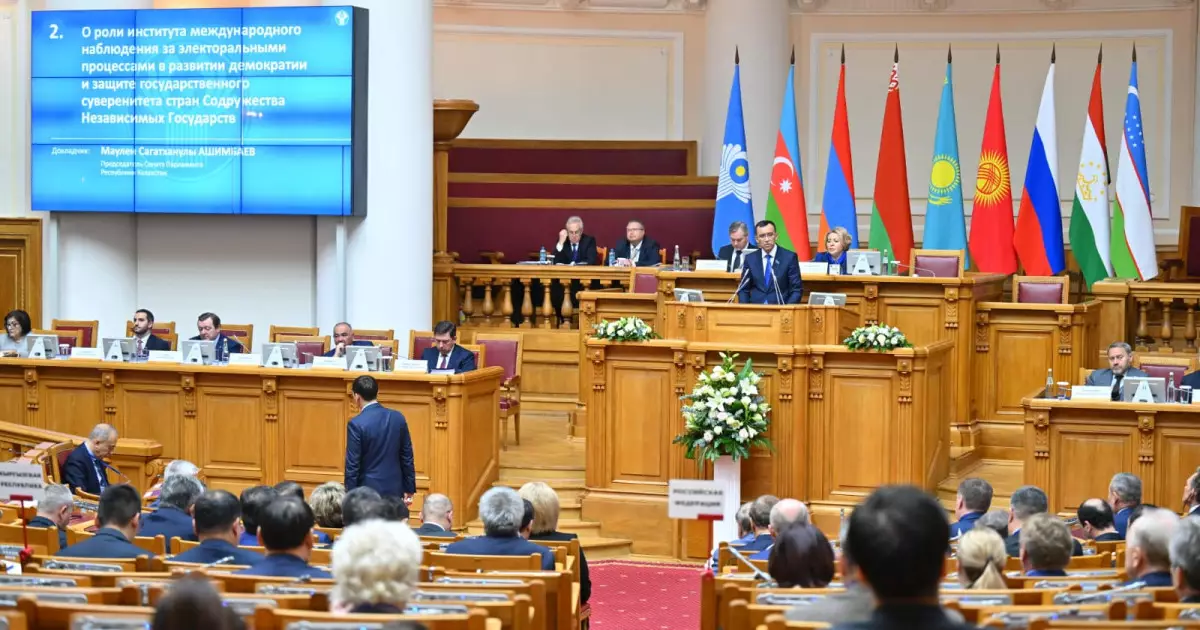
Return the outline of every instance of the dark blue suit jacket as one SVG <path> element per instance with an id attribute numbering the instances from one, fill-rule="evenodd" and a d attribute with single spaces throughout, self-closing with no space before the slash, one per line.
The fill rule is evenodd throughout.
<path id="1" fill-rule="evenodd" d="M 1170 587 L 1173 585 L 1171 573 L 1167 571 L 1162 571 L 1158 572 L 1153 572 L 1142 575 L 1140 578 L 1127 580 L 1126 586 L 1137 582 L 1144 582 L 1146 587 Z"/>
<path id="2" fill-rule="evenodd" d="M 27 527 L 46 528 L 58 529 L 59 547 L 60 549 L 68 547 L 65 530 L 60 528 L 48 518 L 41 516 L 37 516 L 27 522 Z"/>
<path id="3" fill-rule="evenodd" d="M 243 532 L 239 539 L 239 545 L 244 546 L 261 546 L 256 534 L 251 534 L 247 532 Z"/>
<path id="4" fill-rule="evenodd" d="M 454 369 L 455 373 L 459 374 L 471 371 L 477 369 L 474 353 L 456 344 L 451 351 L 446 369 Z M 421 359 L 426 361 L 430 371 L 437 369 L 440 354 L 436 348 L 431 347 L 425 349 L 422 353 Z"/>
<path id="5" fill-rule="evenodd" d="M 839 265 L 841 274 L 846 276 L 847 272 L 846 262 L 847 260 L 846 251 L 843 251 L 839 258 L 835 259 L 827 252 L 820 252 L 813 258 L 813 262 L 823 262 L 829 264 L 835 264 Z"/>
<path id="6" fill-rule="evenodd" d="M 78 543 L 60 550 L 55 556 L 79 558 L 135 558 L 139 556 L 156 556 L 151 552 L 140 548 L 133 544 L 118 530 L 111 528 L 101 528 L 94 536 Z"/>
<path id="7" fill-rule="evenodd" d="M 155 335 L 151 334 L 147 339 L 145 343 L 144 349 L 146 352 L 153 351 L 170 351 L 170 342 Z M 136 347 L 136 340 L 135 342 L 135 349 Z"/>
<path id="8" fill-rule="evenodd" d="M 62 474 L 68 486 L 73 492 L 77 489 L 81 489 L 87 493 L 95 495 L 101 494 L 102 490 L 100 479 L 96 471 L 96 465 L 91 453 L 87 449 L 86 444 L 80 444 L 69 455 L 63 468 Z M 107 487 L 107 479 L 105 475 L 104 487 Z"/>
<path id="9" fill-rule="evenodd" d="M 313 567 L 299 557 L 284 552 L 267 556 L 247 569 L 234 572 L 235 575 L 250 575 L 299 578 L 306 576 L 316 579 L 329 579 L 333 576 L 327 571 Z"/>
<path id="10" fill-rule="evenodd" d="M 370 341 L 362 340 L 356 340 L 351 343 L 351 346 L 369 346 L 373 345 Z M 337 350 L 336 345 L 332 348 L 324 354 L 322 355 L 326 357 L 331 357 L 335 356 Z"/>
<path id="11" fill-rule="evenodd" d="M 432 523 L 423 523 L 420 527 L 413 530 L 418 536 L 429 537 L 447 537 L 452 538 L 456 537 L 455 532 L 444 529 L 437 525 Z"/>
<path id="12" fill-rule="evenodd" d="M 222 334 L 215 340 L 214 361 L 224 361 L 223 349 L 227 340 L 230 353 L 244 353 L 245 349 L 237 339 Z M 201 336 L 197 335 L 189 339 L 191 340 L 203 340 Z"/>
<path id="13" fill-rule="evenodd" d="M 520 536 L 504 537 L 479 536 L 465 539 L 451 544 L 446 548 L 445 553 L 467 555 L 525 556 L 537 553 L 542 554 L 542 570 L 555 570 L 554 552 L 546 547 L 532 543 Z"/>
<path id="14" fill-rule="evenodd" d="M 656 265 L 662 262 L 659 251 L 660 245 L 652 239 L 648 238 L 644 238 L 640 246 L 638 259 L 632 262 L 637 266 L 651 266 Z M 614 251 L 616 259 L 630 258 L 631 246 L 629 240 L 622 240 L 615 247 Z"/>
<path id="15" fill-rule="evenodd" d="M 1200 372 L 1193 372 L 1184 375 L 1181 380 L 1180 384 L 1189 386 L 1193 388 L 1193 396 L 1200 396 L 1200 384 Z"/>
<path id="16" fill-rule="evenodd" d="M 760 249 L 746 256 L 742 277 L 739 281 L 739 302 L 745 304 L 800 304 L 802 289 L 798 258 L 795 253 L 777 246 L 772 252 L 772 267 L 774 271 L 774 278 L 764 274 L 764 252 Z M 778 294 L 772 283 L 778 282 Z"/>
<path id="17" fill-rule="evenodd" d="M 1128 522 L 1133 510 L 1133 507 L 1127 507 L 1117 511 L 1114 515 L 1114 526 L 1123 540 L 1127 537 Z"/>
<path id="18" fill-rule="evenodd" d="M 366 406 L 348 425 L 344 484 L 347 491 L 363 486 L 370 487 L 385 496 L 399 496 L 416 493 L 415 471 L 411 439 L 405 418 L 399 411 L 388 409 L 375 402 Z"/>
<path id="19" fill-rule="evenodd" d="M 208 539 L 200 543 L 200 545 L 173 557 L 173 561 L 207 564 L 215 562 L 229 556 L 233 556 L 234 560 L 224 564 L 251 566 L 264 560 L 261 554 L 234 546 L 223 540 L 215 539 Z"/>
<path id="20" fill-rule="evenodd" d="M 969 512 L 962 517 L 958 522 L 951 524 L 950 529 L 950 537 L 954 538 L 958 537 L 974 528 L 978 520 L 983 516 L 984 512 Z"/>
<path id="21" fill-rule="evenodd" d="M 152 537 L 162 534 L 167 542 L 167 552 L 171 553 L 170 542 L 172 537 L 177 536 L 183 540 L 192 541 L 197 540 L 191 515 L 174 507 L 162 506 L 151 513 L 142 515 L 140 527 L 137 535 L 141 537 Z"/>

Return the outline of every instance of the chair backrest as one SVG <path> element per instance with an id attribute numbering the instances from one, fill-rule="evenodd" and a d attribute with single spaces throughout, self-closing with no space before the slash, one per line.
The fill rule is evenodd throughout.
<path id="1" fill-rule="evenodd" d="M 480 369 L 486 366 L 486 348 L 477 344 L 458 344 L 462 347 L 473 353 L 475 357 L 476 368 Z"/>
<path id="2" fill-rule="evenodd" d="M 599 265 L 604 266 L 608 265 L 607 260 L 608 252 L 609 248 L 604 246 L 597 246 L 597 252 Z"/>
<path id="3" fill-rule="evenodd" d="M 64 483 L 64 478 L 62 472 L 69 457 L 71 452 L 76 447 L 68 442 L 56 445 L 53 455 L 53 459 L 56 465 L 54 478 L 57 483 Z"/>
<path id="4" fill-rule="evenodd" d="M 269 339 L 271 343 L 277 343 L 281 342 L 280 335 L 286 335 L 291 337 L 285 341 L 290 341 L 292 337 L 315 337 L 319 336 L 319 328 L 315 326 L 281 326 L 271 325 L 269 332 Z"/>
<path id="5" fill-rule="evenodd" d="M 658 278 L 656 274 L 640 273 L 634 271 L 631 283 L 631 293 L 652 294 L 658 292 Z"/>
<path id="6" fill-rule="evenodd" d="M 943 278 L 950 277 L 963 277 L 963 252 L 959 250 L 947 250 L 915 249 L 910 252 L 910 261 L 909 266 L 911 275 L 915 276 Z"/>
<path id="7" fill-rule="evenodd" d="M 1016 275 L 1013 280 L 1012 301 L 1018 303 L 1061 304 L 1068 304 L 1069 294 L 1069 278 L 1065 276 L 1026 276 Z"/>
<path id="8" fill-rule="evenodd" d="M 89 347 L 82 343 L 82 333 L 78 330 L 32 330 L 31 334 L 56 336 L 58 345 L 66 345 L 71 348 L 78 347 Z"/>
<path id="9" fill-rule="evenodd" d="M 434 346 L 434 335 L 433 331 L 423 331 L 411 330 L 409 336 L 409 359 L 419 359 L 425 350 Z"/>
<path id="10" fill-rule="evenodd" d="M 117 619 L 139 620 L 148 622 L 153 619 L 154 609 L 148 607 L 81 604 L 41 601 L 31 596 L 20 597 L 17 603 L 18 610 L 24 614 L 29 627 L 38 630 L 66 630 L 74 627 L 71 620 L 80 616 L 112 620 Z"/>
<path id="11" fill-rule="evenodd" d="M 428 630 L 483 630 L 487 627 L 488 615 L 486 611 L 481 609 L 474 609 L 463 615 L 452 614 L 440 615 L 395 615 L 373 614 L 343 614 L 264 607 L 257 608 L 253 621 L 253 627 L 257 630 L 283 630 L 298 622 L 306 621 L 316 624 L 382 624 L 404 620 L 417 622 Z"/>
<path id="12" fill-rule="evenodd" d="M 1198 359 L 1194 353 L 1183 354 L 1135 353 L 1132 364 L 1145 372 L 1152 377 L 1173 378 L 1174 384 L 1179 386 L 1185 373 L 1197 370 Z"/>
<path id="13" fill-rule="evenodd" d="M 154 333 L 159 337 L 163 339 L 169 343 L 170 350 L 174 351 L 178 349 L 178 334 L 173 332 L 169 333 Z"/>
<path id="14" fill-rule="evenodd" d="M 328 337 L 295 337 L 295 338 L 285 340 L 296 343 L 298 361 L 302 364 L 309 363 L 305 354 L 310 354 L 314 356 L 320 356 L 329 351 L 330 345 L 330 341 Z"/>
<path id="15" fill-rule="evenodd" d="M 60 549 L 58 532 L 57 528 L 33 527 L 25 527 L 19 521 L 14 523 L 0 524 L 0 544 L 24 544 L 26 534 L 28 534 L 29 546 L 45 548 L 47 555 L 54 555 Z"/>
<path id="16" fill-rule="evenodd" d="M 240 575 L 231 573 L 210 571 L 210 575 L 224 583 L 226 591 L 232 593 L 257 593 L 260 585 L 272 585 L 279 586 L 290 585 L 295 586 L 297 582 L 296 578 L 249 575 Z M 325 579 L 311 579 L 305 582 L 303 586 L 326 590 L 331 589 L 334 583 L 332 579 Z"/>
<path id="17" fill-rule="evenodd" d="M 96 347 L 98 340 L 98 320 L 67 320 L 53 319 L 51 328 L 57 331 L 79 331 L 80 335 L 78 344 L 84 347 Z"/>
<path id="18" fill-rule="evenodd" d="M 151 333 L 164 339 L 166 335 L 176 334 L 176 323 L 173 321 L 155 321 L 151 327 Z M 125 333 L 126 337 L 133 337 L 133 322 L 128 320 Z"/>
<path id="19" fill-rule="evenodd" d="M 1191 278 L 1200 278 L 1200 207 L 1194 206 L 1182 206 L 1179 232 L 1178 251 L 1182 257 L 1185 276 Z"/>
<path id="20" fill-rule="evenodd" d="M 394 339 L 371 339 L 370 342 L 375 346 L 379 348 L 381 356 L 389 356 L 394 357 L 398 356 L 398 340 Z"/>
<path id="21" fill-rule="evenodd" d="M 359 339 L 367 341 L 395 340 L 394 329 L 355 329 L 354 334 L 355 340 Z"/>
<path id="22" fill-rule="evenodd" d="M 464 571 L 468 572 L 485 571 L 538 571 L 541 567 L 541 554 L 536 553 L 525 556 L 499 556 L 452 554 L 440 552 L 430 552 L 427 562 L 432 565 L 443 567 L 450 571 Z"/>
<path id="23" fill-rule="evenodd" d="M 253 324 L 232 324 L 222 323 L 221 329 L 222 333 L 228 337 L 234 338 L 241 342 L 247 352 L 250 352 L 253 345 Z"/>
<path id="24" fill-rule="evenodd" d="M 489 365 L 502 367 L 505 373 L 503 377 L 507 380 L 520 375 L 520 369 L 523 359 L 522 333 L 493 333 L 477 332 L 476 337 L 476 344 L 486 349 Z"/>

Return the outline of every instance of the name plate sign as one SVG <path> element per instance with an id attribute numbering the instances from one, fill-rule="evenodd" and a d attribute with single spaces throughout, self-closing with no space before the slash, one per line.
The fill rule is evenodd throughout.
<path id="1" fill-rule="evenodd" d="M 70 359 L 97 360 L 104 360 L 104 353 L 98 348 L 72 347 Z"/>
<path id="2" fill-rule="evenodd" d="M 394 371 L 399 372 L 408 372 L 429 373 L 428 362 L 423 360 L 401 359 L 395 361 Z"/>
<path id="3" fill-rule="evenodd" d="M 673 519 L 708 520 L 719 520 L 723 518 L 724 506 L 726 498 L 724 482 L 712 480 L 670 479 L 668 489 L 668 516 Z"/>
<path id="4" fill-rule="evenodd" d="M 31 496 L 33 501 L 38 502 L 44 498 L 43 470 L 40 465 L 9 462 L 0 463 L 0 499 L 7 499 L 13 495 L 26 495 Z"/>
<path id="5" fill-rule="evenodd" d="M 253 354 L 243 353 L 230 353 L 228 364 L 233 365 L 255 366 L 258 367 L 263 365 L 262 360 L 262 355 L 257 353 Z"/>
<path id="6" fill-rule="evenodd" d="M 152 363 L 182 363 L 182 352 L 177 350 L 171 351 L 161 351 L 153 350 L 148 352 L 147 362 Z"/>
<path id="7" fill-rule="evenodd" d="M 1096 386 L 1076 385 L 1071 388 L 1071 400 L 1111 400 L 1112 390 L 1111 386 Z"/>
<path id="8" fill-rule="evenodd" d="M 344 371 L 348 368 L 344 357 L 335 357 L 313 356 L 311 366 L 313 369 L 334 370 L 340 370 Z"/>

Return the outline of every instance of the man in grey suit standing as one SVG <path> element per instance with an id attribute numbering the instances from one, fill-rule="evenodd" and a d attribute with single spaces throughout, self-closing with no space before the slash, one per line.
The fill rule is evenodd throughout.
<path id="1" fill-rule="evenodd" d="M 1107 352 L 1107 357 L 1111 368 L 1095 370 L 1088 375 L 1085 384 L 1089 386 L 1110 386 L 1112 390 L 1112 401 L 1121 401 L 1122 383 L 1125 377 L 1148 377 L 1146 373 L 1139 369 L 1131 367 L 1133 352 L 1128 343 L 1118 341 L 1109 345 Z"/>

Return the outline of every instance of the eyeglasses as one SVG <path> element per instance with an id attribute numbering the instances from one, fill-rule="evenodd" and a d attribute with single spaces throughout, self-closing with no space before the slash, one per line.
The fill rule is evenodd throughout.
<path id="1" fill-rule="evenodd" d="M 20 323 L 14 320 L 6 322 L 6 328 L 18 328 L 20 327 Z"/>

